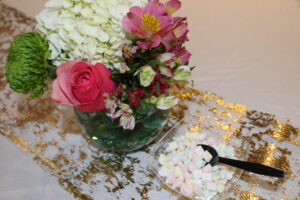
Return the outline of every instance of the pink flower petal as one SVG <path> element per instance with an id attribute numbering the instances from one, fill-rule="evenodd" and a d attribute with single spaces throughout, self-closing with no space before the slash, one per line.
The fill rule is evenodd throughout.
<path id="1" fill-rule="evenodd" d="M 167 51 L 167 52 L 171 51 L 172 47 L 173 49 L 173 44 L 175 44 L 176 38 L 173 32 L 169 32 L 163 39 L 162 42 L 164 45 Z"/>
<path id="2" fill-rule="evenodd" d="M 116 88 L 116 84 L 110 79 L 111 71 L 106 68 L 103 64 L 97 63 L 96 66 L 97 69 L 99 74 L 102 78 L 102 81 L 105 85 L 102 86 L 104 94 L 105 93 L 109 93 L 113 92 Z"/>
<path id="3" fill-rule="evenodd" d="M 123 17 L 122 22 L 124 30 L 135 35 L 141 38 L 145 37 L 144 36 L 142 31 L 140 31 L 143 27 L 141 19 L 143 11 L 142 8 L 141 8 L 137 6 L 133 6 L 130 10 L 128 14 L 127 15 Z"/>
<path id="4" fill-rule="evenodd" d="M 70 101 L 60 87 L 58 83 L 58 80 L 53 81 L 52 92 L 51 96 L 52 100 L 60 104 L 68 105 L 70 106 L 74 106 L 74 103 Z"/>
<path id="5" fill-rule="evenodd" d="M 170 1 L 166 2 L 165 6 L 169 14 L 172 14 L 181 8 L 181 2 L 178 0 L 168 0 Z"/>
<path id="6" fill-rule="evenodd" d="M 158 18 L 160 22 L 160 30 L 159 34 L 162 36 L 166 35 L 169 31 L 170 32 L 171 27 L 172 29 L 172 24 L 173 20 L 172 17 L 168 16 L 159 16 Z"/>
<path id="7" fill-rule="evenodd" d="M 167 10 L 163 7 L 159 5 L 160 4 L 153 2 L 151 2 L 147 4 L 144 9 L 144 13 L 146 13 L 156 16 L 168 15 Z"/>
<path id="8" fill-rule="evenodd" d="M 77 107 L 79 107 L 79 111 L 84 112 L 94 112 L 99 111 L 105 109 L 105 102 L 104 102 L 105 100 L 103 95 L 101 96 L 100 96 L 94 101 L 90 103 L 82 104 Z"/>
<path id="9" fill-rule="evenodd" d="M 183 47 L 183 48 L 178 49 L 175 51 L 176 57 L 178 57 L 180 61 L 180 64 L 184 65 L 185 64 L 188 62 L 191 56 L 191 53 L 190 52 L 186 50 L 187 49 Z"/>
<path id="10" fill-rule="evenodd" d="M 151 40 L 138 41 L 137 43 L 140 48 L 147 49 L 154 48 L 160 45 L 161 41 L 161 37 L 159 35 L 156 35 L 152 36 Z"/>
<path id="11" fill-rule="evenodd" d="M 59 75 L 57 79 L 59 85 L 61 89 L 69 100 L 74 104 L 79 104 L 78 100 L 75 98 L 72 92 L 71 82 L 69 81 L 71 72 L 73 66 L 82 61 L 75 60 L 74 61 L 70 61 L 58 67 L 57 70 L 56 70 Z"/>

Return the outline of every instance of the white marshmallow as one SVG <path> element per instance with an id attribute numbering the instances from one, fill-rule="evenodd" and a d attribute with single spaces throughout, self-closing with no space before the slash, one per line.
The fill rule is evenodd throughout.
<path id="1" fill-rule="evenodd" d="M 161 169 L 160 167 L 159 174 L 159 175 L 163 177 L 167 177 L 169 175 L 170 171 L 170 169 L 169 171 L 166 167 L 162 167 Z"/>
<path id="2" fill-rule="evenodd" d="M 202 170 L 196 170 L 192 172 L 193 178 L 197 180 L 198 179 L 202 179 L 200 178 L 204 175 L 203 174 Z"/>
<path id="3" fill-rule="evenodd" d="M 203 173 L 202 178 L 203 181 L 206 182 L 211 182 L 212 180 L 212 174 L 210 173 Z"/>
<path id="4" fill-rule="evenodd" d="M 218 192 L 218 193 L 222 193 L 225 189 L 225 188 L 224 184 L 218 184 L 217 188 Z"/>
<path id="5" fill-rule="evenodd" d="M 199 170 L 200 169 L 204 167 L 206 163 L 206 162 L 201 159 L 202 160 L 198 160 L 197 162 L 197 166 Z"/>
<path id="6" fill-rule="evenodd" d="M 202 147 L 201 146 L 197 146 L 195 149 L 195 153 L 199 155 L 201 155 L 201 157 L 203 157 L 204 151 Z"/>
<path id="7" fill-rule="evenodd" d="M 208 151 L 205 151 L 203 155 L 204 160 L 208 163 L 210 162 L 213 157 Z"/>
<path id="8" fill-rule="evenodd" d="M 211 182 L 212 183 L 206 183 L 207 190 L 208 189 L 213 191 L 217 191 L 217 185 L 215 183 Z"/>
<path id="9" fill-rule="evenodd" d="M 178 147 L 178 143 L 174 141 L 170 143 L 169 144 L 169 150 L 171 151 L 175 151 Z"/>
<path id="10" fill-rule="evenodd" d="M 173 170 L 174 176 L 176 177 L 180 177 L 184 174 L 183 173 L 180 167 L 178 166 L 176 166 Z"/>

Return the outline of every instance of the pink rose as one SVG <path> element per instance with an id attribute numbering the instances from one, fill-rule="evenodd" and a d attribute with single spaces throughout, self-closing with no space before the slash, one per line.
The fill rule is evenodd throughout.
<path id="1" fill-rule="evenodd" d="M 116 86 L 114 82 L 110 78 L 111 72 L 103 65 L 99 63 L 95 65 L 86 62 L 80 61 L 70 61 L 62 65 L 57 68 L 57 79 L 53 82 L 52 100 L 56 102 L 61 104 L 79 107 L 79 110 L 83 112 L 93 112 L 105 109 L 105 99 L 104 94 L 113 92 Z"/>

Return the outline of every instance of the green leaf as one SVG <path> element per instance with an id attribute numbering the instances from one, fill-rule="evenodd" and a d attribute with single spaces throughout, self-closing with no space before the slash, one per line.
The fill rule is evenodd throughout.
<path id="1" fill-rule="evenodd" d="M 110 76 L 111 79 L 116 82 L 120 82 L 121 78 L 122 76 L 123 78 L 123 74 L 122 74 L 118 72 L 113 72 Z"/>
<path id="2" fill-rule="evenodd" d="M 139 63 L 135 63 L 129 66 L 130 69 L 130 73 L 135 73 L 140 65 Z"/>
<path id="3" fill-rule="evenodd" d="M 147 65 L 150 66 L 157 66 L 162 64 L 161 61 L 157 60 L 152 60 L 148 62 Z"/>

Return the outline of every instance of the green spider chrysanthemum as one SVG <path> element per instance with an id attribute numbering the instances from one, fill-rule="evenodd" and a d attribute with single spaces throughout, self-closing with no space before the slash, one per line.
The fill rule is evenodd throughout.
<path id="1" fill-rule="evenodd" d="M 47 86 L 46 82 L 48 74 L 48 68 L 50 67 L 47 60 L 51 54 L 48 43 L 42 35 L 34 32 L 22 34 L 16 37 L 11 46 L 7 60 L 6 67 L 6 76 L 7 80 L 10 85 L 11 89 L 17 92 L 26 94 L 31 91 L 32 92 L 31 96 L 36 97 L 40 96 L 45 90 Z"/>

